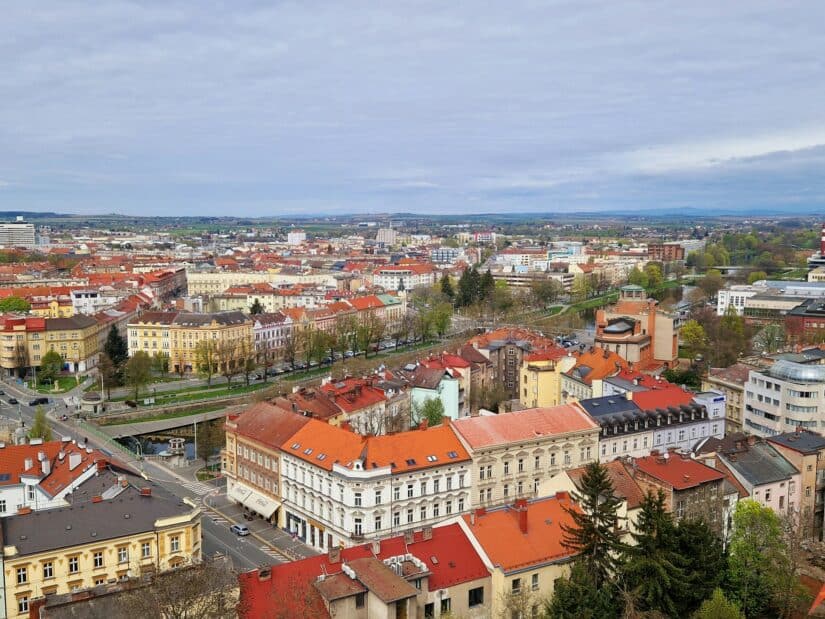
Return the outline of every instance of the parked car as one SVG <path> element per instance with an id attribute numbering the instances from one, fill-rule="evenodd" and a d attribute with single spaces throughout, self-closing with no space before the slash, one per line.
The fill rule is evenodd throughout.
<path id="1" fill-rule="evenodd" d="M 243 518 L 248 521 L 252 521 L 254 518 L 254 517 L 250 512 L 246 512 L 246 510 L 243 514 Z"/>
<path id="2" fill-rule="evenodd" d="M 49 399 L 46 397 L 38 397 L 33 399 L 29 402 L 29 406 L 33 407 L 41 405 L 45 405 L 49 403 Z"/>
<path id="3" fill-rule="evenodd" d="M 13 397 L 10 397 L 8 400 L 8 404 L 13 405 L 18 403 L 17 399 Z"/>
<path id="4" fill-rule="evenodd" d="M 239 536 L 246 536 L 250 534 L 249 528 L 245 525 L 239 524 L 234 524 L 229 528 L 232 532 Z"/>

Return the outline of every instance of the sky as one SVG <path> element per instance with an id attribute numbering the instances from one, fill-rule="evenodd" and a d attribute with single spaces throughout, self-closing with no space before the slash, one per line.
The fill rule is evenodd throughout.
<path id="1" fill-rule="evenodd" d="M 86 213 L 265 216 L 397 212 L 430 214 L 672 209 L 815 211 L 825 199 L 825 1 L 653 0 L 369 1 L 119 0 L 5 0 L 0 21 L 0 209 Z"/>

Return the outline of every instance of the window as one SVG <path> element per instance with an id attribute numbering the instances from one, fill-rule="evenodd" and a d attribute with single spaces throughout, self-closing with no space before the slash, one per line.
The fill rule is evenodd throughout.
<path id="1" fill-rule="evenodd" d="M 452 514 L 452 500 L 448 500 L 445 504 L 445 511 L 447 515 Z"/>
<path id="2" fill-rule="evenodd" d="M 536 455 L 534 458 L 534 469 L 539 469 L 540 467 L 540 456 Z"/>
<path id="3" fill-rule="evenodd" d="M 354 495 L 354 504 L 357 508 L 362 506 L 362 496 L 361 492 L 355 492 Z"/>
<path id="4" fill-rule="evenodd" d="M 550 464 L 551 466 L 555 466 L 556 464 L 556 453 L 554 452 L 553 451 L 550 455 Z"/>
<path id="5" fill-rule="evenodd" d="M 677 501 L 676 510 L 676 515 L 679 519 L 680 518 L 684 517 L 685 511 L 685 501 L 683 500 L 679 500 Z"/>
<path id="6" fill-rule="evenodd" d="M 17 584 L 23 584 L 28 582 L 28 576 L 26 567 L 18 567 L 16 571 L 17 580 Z"/>
<path id="7" fill-rule="evenodd" d="M 571 463 L 571 459 L 570 454 L 568 450 L 563 451 L 563 457 L 564 465 L 570 465 Z"/>
<path id="8" fill-rule="evenodd" d="M 413 484 L 408 484 L 407 487 L 407 497 L 411 499 L 414 495 L 414 488 Z"/>
<path id="9" fill-rule="evenodd" d="M 503 489 L 503 495 L 505 498 L 509 496 L 509 486 L 508 484 L 504 484 Z"/>
<path id="10" fill-rule="evenodd" d="M 441 615 L 446 614 L 450 612 L 451 610 L 451 599 L 449 598 L 443 598 L 441 601 Z"/>
<path id="11" fill-rule="evenodd" d="M 78 573 L 79 569 L 79 559 L 77 556 L 69 557 L 68 563 L 69 573 L 72 574 Z"/>
<path id="12" fill-rule="evenodd" d="M 509 461 L 505 461 L 504 464 L 504 475 L 508 475 L 510 471 L 510 463 Z"/>
<path id="13" fill-rule="evenodd" d="M 104 566 L 103 551 L 97 551 L 93 553 L 93 568 L 100 568 Z"/>
<path id="14" fill-rule="evenodd" d="M 521 589 L 521 579 L 519 578 L 514 578 L 511 583 L 511 590 L 513 594 L 517 594 L 520 593 Z"/>
<path id="15" fill-rule="evenodd" d="M 95 586 L 97 586 L 105 584 L 106 580 L 105 578 L 96 578 L 94 581 Z"/>
<path id="16" fill-rule="evenodd" d="M 366 593 L 362 592 L 361 593 L 357 593 L 355 597 L 355 604 L 356 608 L 363 608 L 365 604 L 365 594 Z"/>
<path id="17" fill-rule="evenodd" d="M 440 503 L 437 502 L 433 504 L 433 517 L 436 518 L 440 516 Z"/>
<path id="18" fill-rule="evenodd" d="M 770 489 L 766 489 L 765 492 L 765 502 L 769 502 L 770 500 L 771 495 L 771 491 Z"/>
<path id="19" fill-rule="evenodd" d="M 180 551 L 180 537 L 176 535 L 177 536 L 172 536 L 170 539 L 170 551 L 172 552 L 176 552 Z"/>
<path id="20" fill-rule="evenodd" d="M 400 500 L 400 486 L 397 486 L 393 488 L 393 499 L 396 501 Z"/>
<path id="21" fill-rule="evenodd" d="M 484 591 L 483 587 L 478 587 L 473 589 L 469 590 L 468 595 L 468 606 L 471 608 L 485 604 L 484 603 Z"/>
<path id="22" fill-rule="evenodd" d="M 539 575 L 537 574 L 533 574 L 531 578 L 531 590 L 535 591 L 539 589 Z"/>
<path id="23" fill-rule="evenodd" d="M 6 511 L 6 501 L 4 500 L 0 500 L 0 513 L 5 513 Z"/>
<path id="24" fill-rule="evenodd" d="M 452 476 L 448 476 L 446 479 L 446 488 L 448 491 L 452 489 Z"/>
<path id="25" fill-rule="evenodd" d="M 374 527 L 375 531 L 380 531 L 382 527 L 382 518 L 379 514 L 374 517 Z"/>
<path id="26" fill-rule="evenodd" d="M 53 566 L 53 562 L 50 561 L 43 564 L 43 579 L 48 579 L 53 578 L 54 574 Z"/>
<path id="27" fill-rule="evenodd" d="M 458 508 L 459 512 L 463 512 L 464 510 L 464 498 L 462 497 L 458 499 Z"/>
<path id="28" fill-rule="evenodd" d="M 521 458 L 519 458 L 518 461 L 518 472 L 520 473 L 524 471 L 524 460 Z"/>
<path id="29" fill-rule="evenodd" d="M 393 525 L 395 526 L 399 526 L 400 524 L 400 512 L 394 512 L 393 517 Z"/>
<path id="30" fill-rule="evenodd" d="M 22 596 L 17 598 L 18 608 L 18 613 L 28 613 L 29 609 L 29 598 L 26 596 Z"/>
<path id="31" fill-rule="evenodd" d="M 427 494 L 427 482 L 423 480 L 420 484 L 420 495 L 423 496 Z"/>
<path id="32" fill-rule="evenodd" d="M 357 517 L 353 519 L 354 523 L 354 536 L 363 536 L 363 527 L 361 518 Z"/>
<path id="33" fill-rule="evenodd" d="M 34 486 L 27 486 L 27 496 L 29 501 L 34 501 L 35 497 L 35 491 Z"/>
<path id="34" fill-rule="evenodd" d="M 142 558 L 147 558 L 151 557 L 151 546 L 150 542 L 143 542 L 142 545 L 141 550 L 141 554 Z"/>
<path id="35" fill-rule="evenodd" d="M 784 509 L 785 496 L 784 495 L 779 497 L 779 507 L 780 511 Z"/>
<path id="36" fill-rule="evenodd" d="M 407 523 L 412 523 L 414 519 L 414 512 L 412 508 L 411 508 L 407 510 Z"/>
<path id="37" fill-rule="evenodd" d="M 427 510 L 426 506 L 421 506 L 420 509 L 420 518 L 422 521 L 427 519 Z"/>

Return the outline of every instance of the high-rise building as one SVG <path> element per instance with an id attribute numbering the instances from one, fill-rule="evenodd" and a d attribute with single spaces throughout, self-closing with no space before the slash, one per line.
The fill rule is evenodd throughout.
<path id="1" fill-rule="evenodd" d="M 8 222 L 0 223 L 0 245 L 7 247 L 20 247 L 18 246 L 29 247 L 35 245 L 35 228 L 33 224 L 24 221 L 22 217 L 18 217 L 15 222 Z"/>

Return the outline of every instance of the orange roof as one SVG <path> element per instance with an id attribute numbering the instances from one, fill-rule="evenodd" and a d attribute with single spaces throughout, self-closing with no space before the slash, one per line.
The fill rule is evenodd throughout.
<path id="1" fill-rule="evenodd" d="M 676 407 L 683 404 L 688 404 L 692 402 L 693 398 L 693 394 L 676 385 L 665 383 L 665 385 L 652 386 L 646 391 L 641 391 L 633 393 L 633 401 L 643 410 L 654 410 L 658 408 Z"/>
<path id="2" fill-rule="evenodd" d="M 361 379 L 348 378 L 340 382 L 328 383 L 320 388 L 331 400 L 334 404 L 347 413 L 352 413 L 379 403 L 386 400 L 384 392 L 372 386 L 366 381 Z"/>
<path id="3" fill-rule="evenodd" d="M 652 455 L 634 459 L 634 465 L 638 470 L 670 486 L 675 490 L 682 490 L 695 487 L 708 482 L 724 479 L 725 475 L 717 469 L 708 466 L 697 460 L 674 453 L 668 453 L 668 457 Z"/>
<path id="4" fill-rule="evenodd" d="M 369 296 L 355 297 L 348 302 L 357 310 L 360 311 L 377 308 L 383 308 L 384 304 L 378 297 L 374 295 Z"/>
<path id="5" fill-rule="evenodd" d="M 460 418 L 452 423 L 453 427 L 473 449 L 528 440 L 538 440 L 542 437 L 596 429 L 598 425 L 592 418 L 578 407 L 568 404 L 558 406 L 529 409 L 496 415 Z"/>
<path id="6" fill-rule="evenodd" d="M 38 445 L 10 445 L 0 449 L 0 486 L 20 485 L 22 476 L 39 478 L 39 485 L 49 496 L 54 496 L 64 489 L 90 467 L 100 460 L 108 462 L 107 456 L 94 449 L 90 453 L 74 444 L 57 441 L 51 441 Z M 81 454 L 78 463 L 70 469 L 70 454 Z M 49 472 L 44 475 L 39 453 L 49 464 Z"/>
<path id="7" fill-rule="evenodd" d="M 362 460 L 365 470 L 389 466 L 392 473 L 401 473 L 470 460 L 469 455 L 449 426 L 444 425 L 422 430 L 413 430 L 390 435 L 364 437 L 343 428 L 336 427 L 311 418 L 308 423 L 281 445 L 282 451 L 327 470 L 332 470 L 333 463 L 352 469 L 355 460 Z"/>
<path id="8" fill-rule="evenodd" d="M 567 372 L 567 376 L 574 376 L 586 384 L 591 384 L 593 379 L 602 379 L 615 374 L 623 369 L 627 369 L 628 365 L 624 358 L 614 351 L 600 348 L 593 348 L 582 353 L 576 354 L 576 365 Z M 585 375 L 581 373 L 582 366 L 590 369 Z"/>
<path id="9" fill-rule="evenodd" d="M 614 495 L 619 498 L 627 500 L 627 509 L 634 509 L 639 507 L 644 497 L 644 493 L 631 474 L 624 462 L 619 459 L 614 460 L 602 463 L 612 481 L 614 490 Z M 568 471 L 568 475 L 579 489 L 581 480 L 587 467 L 578 467 Z"/>
<path id="10" fill-rule="evenodd" d="M 479 510 L 463 517 L 465 523 L 491 561 L 506 573 L 534 566 L 539 566 L 571 558 L 575 553 L 563 545 L 564 535 L 561 526 L 574 526 L 573 520 L 567 509 L 579 509 L 566 492 L 559 492 L 554 497 L 518 502 L 526 512 L 526 518 L 516 506 L 508 506 L 489 511 Z"/>

